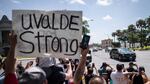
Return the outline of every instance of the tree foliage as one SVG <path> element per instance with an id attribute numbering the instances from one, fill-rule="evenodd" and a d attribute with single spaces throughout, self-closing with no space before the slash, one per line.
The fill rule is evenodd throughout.
<path id="1" fill-rule="evenodd" d="M 82 33 L 83 35 L 89 33 L 90 33 L 88 21 L 87 20 L 83 20 L 85 21 L 82 21 Z"/>
<path id="2" fill-rule="evenodd" d="M 127 42 L 133 46 L 129 46 L 133 48 L 134 46 L 135 48 L 135 43 L 140 43 L 140 47 L 147 46 L 149 43 L 149 39 L 147 39 L 148 34 L 150 34 L 150 15 L 148 18 L 144 19 L 138 19 L 140 20 L 136 21 L 136 24 L 130 24 L 127 29 L 121 30 L 117 30 L 114 32 L 112 32 L 112 37 L 115 37 L 113 38 L 117 37 L 117 39 L 119 42 L 123 42 L 125 44 L 124 47 L 126 47 L 126 42 Z"/>

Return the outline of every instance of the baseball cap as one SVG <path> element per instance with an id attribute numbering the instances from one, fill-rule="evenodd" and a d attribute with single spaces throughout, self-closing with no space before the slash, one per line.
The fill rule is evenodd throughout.
<path id="1" fill-rule="evenodd" d="M 46 75 L 44 71 L 38 67 L 31 67 L 26 70 L 25 71 L 19 78 L 19 84 L 43 84 L 44 80 L 46 80 Z"/>

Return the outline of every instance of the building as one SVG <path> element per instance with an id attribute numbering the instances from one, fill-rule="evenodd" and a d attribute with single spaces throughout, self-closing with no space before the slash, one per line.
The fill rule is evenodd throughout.
<path id="1" fill-rule="evenodd" d="M 101 43 L 101 47 L 104 49 L 108 47 L 112 47 L 112 44 L 113 40 L 111 39 L 104 39 L 106 40 L 102 40 Z"/>
<path id="2" fill-rule="evenodd" d="M 0 21 L 0 47 L 4 47 L 9 45 L 8 37 L 10 32 L 12 31 L 12 21 L 8 19 L 6 15 L 3 15 L 3 16 Z"/>

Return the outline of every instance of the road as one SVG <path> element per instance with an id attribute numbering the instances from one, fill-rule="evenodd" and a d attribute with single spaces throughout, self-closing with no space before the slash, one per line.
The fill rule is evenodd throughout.
<path id="1" fill-rule="evenodd" d="M 92 57 L 93 55 L 92 60 L 92 62 L 95 63 L 95 64 L 98 70 L 100 66 L 101 66 L 102 62 L 106 62 L 112 66 L 114 69 L 116 65 L 116 64 L 120 63 L 125 65 L 125 67 L 128 67 L 129 62 L 121 62 L 117 60 L 111 59 L 110 60 L 109 53 L 105 53 L 103 49 L 102 51 L 94 52 L 92 52 Z M 137 56 L 137 58 L 135 62 L 133 63 L 135 63 L 139 66 L 144 66 L 146 71 L 146 73 L 148 76 L 149 78 L 150 76 L 150 51 L 135 51 L 135 52 Z"/>

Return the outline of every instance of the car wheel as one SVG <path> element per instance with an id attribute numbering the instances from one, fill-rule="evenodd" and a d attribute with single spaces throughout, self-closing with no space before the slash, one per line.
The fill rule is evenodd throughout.
<path id="1" fill-rule="evenodd" d="M 132 61 L 135 61 L 135 59 L 132 59 Z"/>
<path id="2" fill-rule="evenodd" d="M 118 58 L 119 61 L 122 61 L 122 59 L 120 55 Z"/>
<path id="3" fill-rule="evenodd" d="M 110 58 L 113 59 L 112 55 L 110 55 Z"/>

